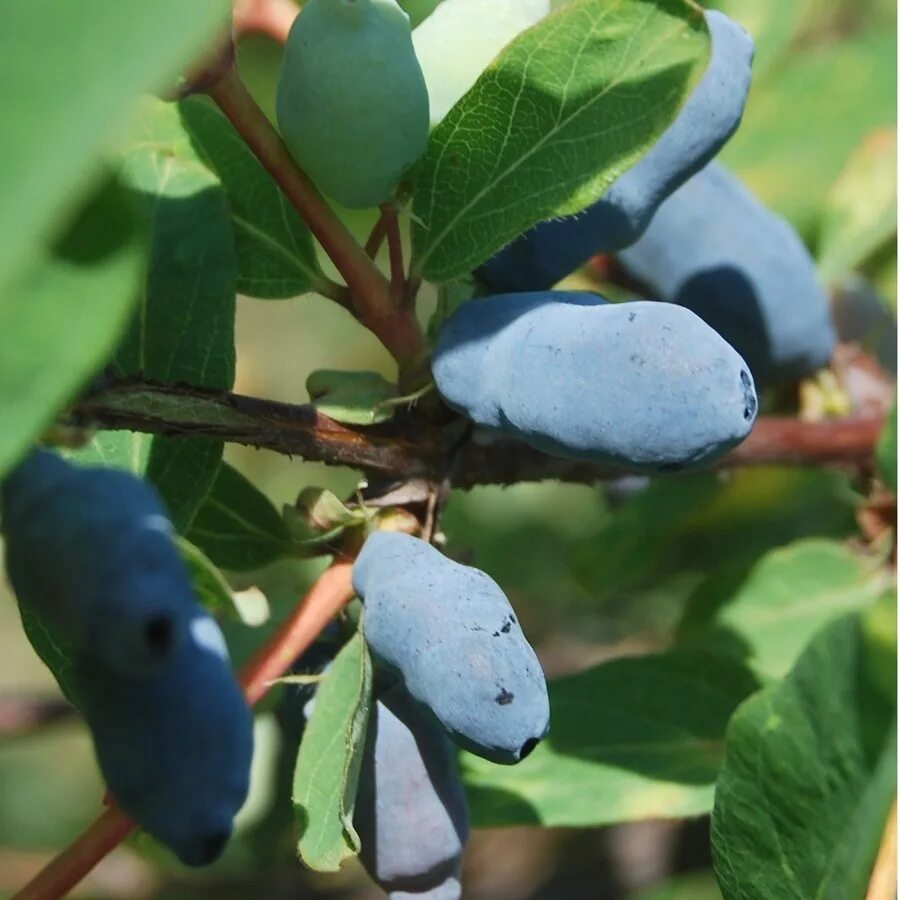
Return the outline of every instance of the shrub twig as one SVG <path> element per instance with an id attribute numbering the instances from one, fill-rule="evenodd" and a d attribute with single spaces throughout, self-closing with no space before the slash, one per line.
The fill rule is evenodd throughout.
<path id="1" fill-rule="evenodd" d="M 397 208 L 391 203 L 381 205 L 381 212 L 388 243 L 390 263 L 390 281 L 391 295 L 398 306 L 403 303 L 406 287 L 406 281 L 403 257 L 402 241 L 400 232 Z"/>
<path id="2" fill-rule="evenodd" d="M 308 404 L 299 406 L 218 391 L 130 380 L 82 400 L 70 413 L 77 425 L 115 430 L 126 429 L 177 437 L 208 436 L 327 464 L 354 467 L 366 475 L 400 482 L 422 477 L 443 480 L 449 449 L 457 443 L 460 420 L 420 421 L 412 429 L 402 416 L 399 423 L 365 428 L 338 424 Z M 837 465 L 870 466 L 884 422 L 882 415 L 871 414 L 812 422 L 790 417 L 761 416 L 748 439 L 716 463 L 716 468 L 770 465 Z M 593 483 L 627 474 L 624 469 L 548 456 L 524 444 L 505 439 L 487 443 L 469 440 L 457 451 L 451 487 L 464 489 L 487 484 L 505 485 L 551 479 L 572 483 Z"/>
<path id="3" fill-rule="evenodd" d="M 352 295 L 353 308 L 358 318 L 384 344 L 403 370 L 418 372 L 427 353 L 422 331 L 412 311 L 396 304 L 392 297 L 389 283 L 304 172 L 298 167 L 277 132 L 246 88 L 236 68 L 232 66 L 217 83 L 208 89 L 208 94 L 223 112 L 305 221 L 344 279 Z"/>
<path id="4" fill-rule="evenodd" d="M 43 727 L 64 721 L 74 715 L 74 709 L 67 701 L 58 697 L 0 697 L 0 741 L 29 734 Z"/>

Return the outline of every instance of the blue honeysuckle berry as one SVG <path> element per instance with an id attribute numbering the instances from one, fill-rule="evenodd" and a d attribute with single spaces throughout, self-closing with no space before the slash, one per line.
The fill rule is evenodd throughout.
<path id="1" fill-rule="evenodd" d="M 353 568 L 353 584 L 364 604 L 364 632 L 368 644 L 379 662 L 398 672 L 411 696 L 429 708 L 454 741 L 474 753 L 497 762 L 513 764 L 525 757 L 546 736 L 549 726 L 549 704 L 545 679 L 539 662 L 502 590 L 486 573 L 450 560 L 425 541 L 398 532 L 378 531 L 368 538 Z"/>
<path id="2" fill-rule="evenodd" d="M 747 361 L 758 381 L 801 378 L 828 364 L 837 342 L 831 319 L 828 296 L 819 278 L 812 257 L 791 225 L 762 204 L 732 173 L 718 163 L 711 163 L 663 203 L 643 237 L 618 257 L 627 271 L 649 287 L 657 298 L 691 309 L 735 347 Z"/>
<path id="3" fill-rule="evenodd" d="M 612 183 L 602 198 L 578 215 L 542 222 L 491 258 L 479 271 L 480 278 L 495 292 L 547 290 L 598 253 L 607 253 L 627 247 L 639 238 L 664 200 L 715 157 L 739 126 L 749 93 L 754 42 L 743 28 L 720 12 L 712 10 L 705 13 L 712 40 L 712 53 L 706 72 L 678 116 L 644 157 Z"/>
<path id="4" fill-rule="evenodd" d="M 35 450 L 4 480 L 1 491 L 7 572 L 23 614 L 34 613 L 63 651 L 73 657 L 92 656 L 113 670 L 129 673 L 146 671 L 166 664 L 184 640 L 187 624 L 197 608 L 197 599 L 175 543 L 166 510 L 153 488 L 140 478 L 119 470 L 73 465 L 51 451 Z"/>
<path id="5" fill-rule="evenodd" d="M 383 693 L 374 704 L 369 722 L 353 821 L 361 842 L 361 859 L 369 874 L 391 896 L 459 897 L 459 869 L 469 830 L 468 809 L 455 758 L 455 750 L 433 715 L 412 698 L 399 682 Z"/>
<path id="6" fill-rule="evenodd" d="M 646 301 L 612 304 L 590 293 L 550 292 L 496 295 L 464 304 L 446 321 L 434 354 L 433 372 L 438 391 L 449 406 L 479 425 L 528 444 L 549 454 L 649 472 L 673 472 L 711 462 L 747 437 L 756 419 L 758 403 L 748 365 L 724 339 L 692 312 L 675 305 Z"/>

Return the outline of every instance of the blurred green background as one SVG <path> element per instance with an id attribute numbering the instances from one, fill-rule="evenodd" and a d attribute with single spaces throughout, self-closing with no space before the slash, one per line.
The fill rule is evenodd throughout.
<path id="1" fill-rule="evenodd" d="M 651 485 L 645 490 L 540 484 L 453 494 L 443 524 L 451 553 L 485 570 L 505 588 L 551 677 L 612 657 L 667 646 L 679 630 L 688 632 L 693 616 L 737 588 L 764 553 L 802 536 L 853 537 L 859 496 L 851 477 L 837 472 L 761 470 L 727 476 L 699 475 Z M 892 234 L 849 273 L 834 259 L 830 217 L 834 186 L 858 154 L 896 124 L 896 9 L 888 0 L 725 0 L 717 4 L 751 29 L 758 41 L 757 75 L 743 127 L 723 155 L 757 193 L 793 222 L 818 257 L 842 303 L 844 332 L 892 360 L 896 290 L 895 238 Z M 705 900 L 719 896 L 709 871 L 705 821 L 684 824 L 653 822 L 582 832 L 528 828 L 478 831 L 466 859 L 467 897 L 489 900 L 620 898 Z M 354 864 L 334 878 L 306 874 L 294 860 L 290 804 L 283 780 L 290 772 L 295 748 L 280 731 L 270 704 L 259 720 L 254 788 L 235 840 L 220 863 L 198 874 L 181 868 L 141 837 L 103 863 L 73 897 L 297 897 L 372 898 L 380 896 Z M 102 791 L 86 732 L 73 717 L 35 734 L 0 743 L 0 895 L 8 896 L 56 849 L 63 846 L 98 813 Z M 283 302 L 238 299 L 238 392 L 292 402 L 305 402 L 305 377 L 317 368 L 375 369 L 391 374 L 391 362 L 375 339 L 334 304 L 314 296 Z M 310 484 L 348 495 L 358 483 L 355 473 L 231 446 L 225 456 L 280 506 Z M 0 585 L 0 697 L 58 697 L 54 681 L 30 648 L 20 628 L 14 601 Z M 229 636 L 238 663 L 300 596 L 322 563 L 283 563 L 235 581 L 236 586 L 258 585 L 274 609 L 272 621 L 258 630 L 233 627 Z M 265 38 L 247 37 L 239 48 L 240 65 L 263 107 L 272 112 L 280 49 Z M 375 217 L 364 213 L 347 218 L 358 235 L 366 234 Z M 867 186 L 872 202 L 897 184 Z M 426 317 L 435 299 L 426 294 L 421 307 Z"/>

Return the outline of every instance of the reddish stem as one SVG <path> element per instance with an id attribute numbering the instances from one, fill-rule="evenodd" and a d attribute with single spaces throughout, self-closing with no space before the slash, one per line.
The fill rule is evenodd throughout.
<path id="1" fill-rule="evenodd" d="M 381 206 L 382 217 L 388 241 L 391 278 L 391 294 L 396 304 L 400 305 L 403 301 L 406 285 L 401 233 L 400 233 L 398 212 L 393 204 L 388 203 Z"/>
<path id="2" fill-rule="evenodd" d="M 303 651 L 312 644 L 325 627 L 354 596 L 351 580 L 352 561 L 340 561 L 332 564 L 315 583 L 293 615 L 244 668 L 241 673 L 240 680 L 249 704 L 255 704 L 266 694 L 273 682 L 284 674 Z"/>
<path id="3" fill-rule="evenodd" d="M 232 68 L 208 93 L 271 175 L 321 244 L 345 280 L 350 290 L 357 315 L 361 322 L 374 333 L 404 369 L 419 370 L 427 354 L 424 337 L 415 316 L 408 310 L 400 308 L 393 301 L 389 283 L 331 208 L 305 173 L 297 166 L 279 135 L 250 94 L 236 70 Z"/>
<path id="4" fill-rule="evenodd" d="M 365 245 L 365 253 L 373 260 L 379 251 L 386 236 L 386 224 L 385 215 L 383 209 L 373 228 Z"/>
<path id="5" fill-rule="evenodd" d="M 77 885 L 94 867 L 101 860 L 125 839 L 137 826 L 118 809 L 112 806 L 103 812 L 77 839 L 51 861 L 30 883 L 14 896 L 13 900 L 53 900 L 63 897 Z"/>
<path id="6" fill-rule="evenodd" d="M 56 698 L 34 698 L 13 697 L 0 699 L 0 741 L 28 734 L 47 725 L 63 721 L 75 713 L 74 708 L 64 700 Z"/>
<path id="7" fill-rule="evenodd" d="M 850 417 L 843 419 L 826 419 L 816 422 L 803 421 L 794 417 L 761 417 L 748 438 L 724 458 L 723 465 L 736 466 L 747 464 L 759 465 L 769 463 L 814 465 L 831 463 L 865 464 L 871 461 L 873 451 L 885 422 L 881 416 Z"/>
<path id="8" fill-rule="evenodd" d="M 235 6 L 233 19 L 236 38 L 248 34 L 260 34 L 282 44 L 286 43 L 292 25 L 300 11 L 292 0 L 238 0 Z"/>
<path id="9" fill-rule="evenodd" d="M 249 704 L 254 705 L 266 694 L 272 685 L 314 641 L 328 623 L 354 595 L 351 579 L 352 561 L 344 559 L 333 563 L 318 579 L 304 598 L 293 615 L 278 632 L 242 670 L 240 680 Z M 128 836 L 137 826 L 118 808 L 111 805 L 76 840 L 54 858 L 33 880 L 14 896 L 12 900 L 58 900 L 75 887 L 96 865 Z"/>

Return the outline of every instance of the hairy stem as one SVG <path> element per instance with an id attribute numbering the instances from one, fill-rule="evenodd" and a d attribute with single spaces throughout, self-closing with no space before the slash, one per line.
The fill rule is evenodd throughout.
<path id="1" fill-rule="evenodd" d="M 415 316 L 395 304 L 391 295 L 390 284 L 331 208 L 305 173 L 297 166 L 277 132 L 250 94 L 235 67 L 231 67 L 221 79 L 208 90 L 209 94 L 274 179 L 320 243 L 346 282 L 352 296 L 353 308 L 359 320 L 376 335 L 397 361 L 402 370 L 418 370 L 427 354 L 423 335 Z"/>
<path id="2" fill-rule="evenodd" d="M 354 594 L 351 581 L 352 560 L 342 559 L 333 563 L 317 580 L 301 602 L 293 615 L 240 673 L 240 681 L 251 706 L 263 698 L 272 685 L 315 640 L 324 628 L 352 598 Z M 87 874 L 137 827 L 123 812 L 111 805 L 71 844 L 53 859 L 33 880 L 14 896 L 12 900 L 58 900 L 75 887 Z"/>
<path id="3" fill-rule="evenodd" d="M 234 443 L 261 448 L 328 464 L 350 466 L 372 474 L 413 476 L 425 474 L 425 459 L 433 458 L 439 448 L 431 443 L 440 436 L 420 431 L 408 438 L 396 432 L 379 428 L 355 429 L 334 422 L 310 405 L 297 406 L 230 393 L 133 381 L 120 384 L 100 394 L 87 397 L 72 410 L 73 419 L 82 425 L 114 430 L 125 429 L 178 437 L 200 436 L 215 437 Z"/>

